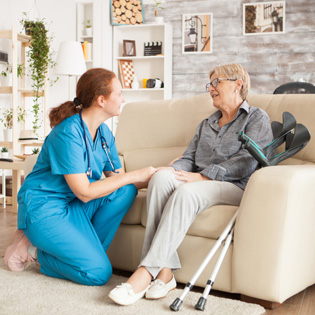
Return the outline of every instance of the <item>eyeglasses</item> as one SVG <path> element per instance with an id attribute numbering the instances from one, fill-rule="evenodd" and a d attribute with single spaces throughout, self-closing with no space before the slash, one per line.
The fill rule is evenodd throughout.
<path id="1" fill-rule="evenodd" d="M 206 91 L 208 92 L 211 85 L 213 88 L 217 87 L 221 80 L 234 81 L 238 80 L 236 79 L 232 79 L 220 78 L 216 78 L 206 85 Z"/>

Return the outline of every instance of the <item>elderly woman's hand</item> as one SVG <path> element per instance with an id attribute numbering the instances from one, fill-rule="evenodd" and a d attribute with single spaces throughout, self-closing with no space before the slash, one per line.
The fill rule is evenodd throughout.
<path id="1" fill-rule="evenodd" d="M 206 177 L 199 173 L 188 172 L 180 170 L 176 171 L 174 171 L 176 175 L 176 179 L 182 181 L 186 183 L 191 182 L 201 181 L 206 180 L 210 180 L 210 179 Z"/>

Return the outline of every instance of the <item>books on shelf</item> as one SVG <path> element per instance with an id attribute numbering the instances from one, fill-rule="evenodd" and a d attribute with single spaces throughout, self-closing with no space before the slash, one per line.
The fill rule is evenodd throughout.
<path id="1" fill-rule="evenodd" d="M 84 56 L 84 59 L 88 61 L 93 59 L 93 44 L 87 41 L 83 41 L 85 42 L 81 42 Z"/>

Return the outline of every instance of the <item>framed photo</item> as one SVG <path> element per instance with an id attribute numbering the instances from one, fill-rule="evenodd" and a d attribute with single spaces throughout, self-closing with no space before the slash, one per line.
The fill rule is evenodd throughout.
<path id="1" fill-rule="evenodd" d="M 120 76 L 123 88 L 131 88 L 131 85 L 134 79 L 135 74 L 134 72 L 134 68 L 132 60 L 119 60 L 119 68 Z"/>
<path id="2" fill-rule="evenodd" d="M 142 1 L 143 0 L 111 0 L 111 21 L 112 25 L 125 25 L 123 24 L 131 25 L 144 24 L 143 6 Z"/>
<path id="3" fill-rule="evenodd" d="M 198 13 L 194 14 L 184 14 L 182 17 L 182 54 L 193 53 L 212 53 L 212 42 L 213 20 L 212 13 Z"/>
<path id="4" fill-rule="evenodd" d="M 274 34 L 278 34 L 285 33 L 285 1 L 272 1 L 268 2 L 247 3 L 243 4 L 243 35 L 255 35 Z"/>
<path id="5" fill-rule="evenodd" d="M 123 40 L 123 56 L 136 56 L 136 49 L 135 40 Z"/>

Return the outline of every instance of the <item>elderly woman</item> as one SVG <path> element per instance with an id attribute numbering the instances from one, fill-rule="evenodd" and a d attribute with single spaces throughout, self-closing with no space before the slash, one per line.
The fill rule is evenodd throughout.
<path id="1" fill-rule="evenodd" d="M 130 305 L 144 296 L 148 299 L 159 299 L 164 297 L 177 286 L 173 272 L 181 267 L 179 259 L 176 251 L 183 240 L 187 231 L 197 215 L 211 206 L 218 204 L 239 205 L 248 179 L 257 167 L 257 162 L 242 146 L 238 139 L 239 132 L 243 131 L 262 148 L 272 141 L 272 132 L 269 118 L 263 110 L 254 107 L 250 107 L 246 100 L 250 84 L 249 74 L 240 64 L 230 64 L 214 68 L 209 74 L 210 80 L 206 88 L 213 100 L 213 104 L 218 110 L 200 123 L 191 142 L 182 156 L 168 167 L 162 168 L 152 176 L 148 189 L 147 205 L 148 217 L 141 262 L 139 267 L 127 281 L 110 292 L 109 298 L 120 305 Z"/>

